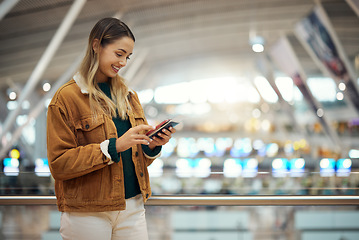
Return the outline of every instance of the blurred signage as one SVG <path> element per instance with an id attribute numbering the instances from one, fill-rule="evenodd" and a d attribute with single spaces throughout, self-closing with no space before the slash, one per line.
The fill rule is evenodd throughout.
<path id="1" fill-rule="evenodd" d="M 243 167 L 242 176 L 245 178 L 252 178 L 256 176 L 257 176 L 258 170 L 258 160 L 254 158 L 247 158 L 242 161 L 242 169 Z"/>
<path id="2" fill-rule="evenodd" d="M 223 170 L 224 177 L 231 178 L 236 178 L 241 176 L 242 170 L 242 165 L 239 158 L 229 158 L 224 161 Z"/>
<path id="3" fill-rule="evenodd" d="M 290 176 L 293 177 L 300 177 L 304 176 L 305 160 L 302 158 L 293 158 L 295 159 L 291 159 L 289 163 Z"/>
<path id="4" fill-rule="evenodd" d="M 352 164 L 352 160 L 348 158 L 344 159 L 338 159 L 336 165 L 336 175 L 340 177 L 346 177 L 350 175 Z"/>
<path id="5" fill-rule="evenodd" d="M 324 158 L 320 160 L 320 176 L 325 177 L 329 177 L 334 176 L 335 172 L 335 160 L 331 158 Z"/>
<path id="6" fill-rule="evenodd" d="M 229 158 L 224 161 L 223 169 L 223 173 L 225 177 L 230 178 L 236 178 L 241 176 L 245 178 L 252 178 L 258 175 L 258 160 L 254 158 L 249 158 L 241 160 L 242 159 L 234 158 Z"/>
<path id="7" fill-rule="evenodd" d="M 295 28 L 295 32 L 298 38 L 316 63 L 325 73 L 327 73 L 335 80 L 339 83 L 344 82 L 346 86 L 346 93 L 349 97 L 355 108 L 359 113 L 359 96 L 354 77 L 355 77 L 350 65 L 348 58 L 341 45 L 335 31 L 330 22 L 329 18 L 323 8 L 318 4 L 309 15 L 298 22 Z"/>
<path id="8" fill-rule="evenodd" d="M 245 157 L 249 156 L 253 149 L 252 148 L 251 139 L 249 138 L 242 138 L 240 139 L 236 139 L 230 151 L 231 156 L 234 157 Z"/>
<path id="9" fill-rule="evenodd" d="M 200 158 L 192 159 L 186 158 L 182 158 L 177 160 L 176 165 L 176 175 L 179 177 L 193 177 L 204 178 L 208 177 L 211 173 L 211 164 L 212 166 L 210 159 L 206 158 Z"/>
<path id="10" fill-rule="evenodd" d="M 288 172 L 288 160 L 285 158 L 274 158 L 272 162 L 272 173 L 273 177 L 283 177 L 287 176 Z"/>
<path id="11" fill-rule="evenodd" d="M 4 169 L 3 169 L 5 176 L 18 176 L 19 174 L 19 160 L 15 158 L 5 158 L 3 161 L 3 163 Z"/>
<path id="12" fill-rule="evenodd" d="M 35 160 L 35 170 L 34 170 L 36 175 L 40 177 L 49 177 L 51 175 L 49 167 L 48 159 L 46 158 L 39 158 Z"/>
<path id="13" fill-rule="evenodd" d="M 148 166 L 149 177 L 153 178 L 157 177 L 161 177 L 163 174 L 163 166 L 164 164 L 162 159 L 157 158 L 157 159 L 154 160 L 151 165 Z"/>

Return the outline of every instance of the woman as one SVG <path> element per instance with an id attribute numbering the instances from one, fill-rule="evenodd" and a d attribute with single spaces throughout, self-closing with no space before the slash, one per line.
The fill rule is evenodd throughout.
<path id="1" fill-rule="evenodd" d="M 90 34 L 87 51 L 77 74 L 56 92 L 48 108 L 47 119 L 47 146 L 50 169 L 55 182 L 55 187 L 58 209 L 62 212 L 60 233 L 64 239 L 104 240 L 109 239 L 148 239 L 146 222 L 145 217 L 144 202 L 150 197 L 151 193 L 147 168 L 160 153 L 162 145 L 166 144 L 176 130 L 172 128 L 163 131 L 159 137 L 151 139 L 144 134 L 154 128 L 148 125 L 138 98 L 137 94 L 128 88 L 123 78 L 118 75 L 118 71 L 126 65 L 133 51 L 135 39 L 132 33 L 126 24 L 115 18 L 104 18 L 97 22 Z"/>

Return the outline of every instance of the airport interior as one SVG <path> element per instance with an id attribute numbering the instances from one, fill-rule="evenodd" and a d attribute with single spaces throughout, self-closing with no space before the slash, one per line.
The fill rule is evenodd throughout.
<path id="1" fill-rule="evenodd" d="M 152 191 L 152 195 L 145 205 L 149 240 L 359 240 L 359 0 L 94 0 L 1 0 L 0 5 L 0 213 L 0 239 L 52 240 L 62 239 L 59 232 L 61 212 L 57 209 L 53 178 L 50 172 L 47 151 L 47 108 L 55 92 L 75 75 L 84 56 L 90 31 L 97 21 L 106 17 L 115 17 L 128 24 L 136 39 L 133 54 L 126 67 L 117 72 L 138 95 L 148 123 L 154 127 L 167 118 L 179 123 L 169 142 L 162 147 L 161 155 L 148 168 Z"/>

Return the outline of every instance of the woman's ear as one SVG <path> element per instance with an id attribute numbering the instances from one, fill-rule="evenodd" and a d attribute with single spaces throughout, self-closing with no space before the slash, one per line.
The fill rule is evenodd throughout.
<path id="1" fill-rule="evenodd" d="M 98 39 L 94 39 L 93 42 L 92 47 L 94 52 L 97 53 L 98 53 L 99 49 L 99 46 L 100 44 Z"/>

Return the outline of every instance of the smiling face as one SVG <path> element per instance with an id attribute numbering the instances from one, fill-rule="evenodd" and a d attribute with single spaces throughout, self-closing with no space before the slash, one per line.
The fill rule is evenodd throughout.
<path id="1" fill-rule="evenodd" d="M 133 51 L 134 45 L 134 41 L 129 37 L 122 37 L 108 44 L 103 47 L 102 46 L 98 46 L 99 42 L 94 40 L 93 48 L 96 53 L 98 53 L 99 65 L 96 75 L 96 82 L 107 82 L 109 78 L 114 78 L 120 69 L 126 66 L 127 62 Z"/>

